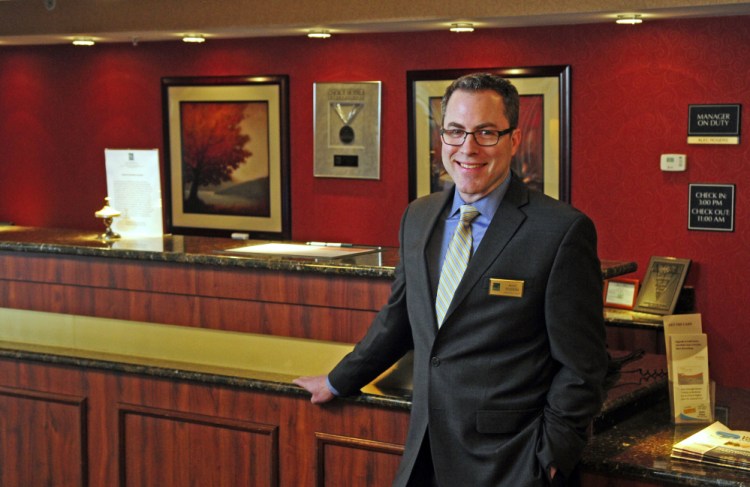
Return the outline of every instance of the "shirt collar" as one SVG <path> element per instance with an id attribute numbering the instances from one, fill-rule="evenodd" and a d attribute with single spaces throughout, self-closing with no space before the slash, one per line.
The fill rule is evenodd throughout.
<path id="1" fill-rule="evenodd" d="M 503 182 L 495 189 L 487 195 L 471 204 L 471 206 L 475 207 L 483 217 L 491 221 L 497 210 L 509 187 L 511 178 L 509 173 Z M 460 213 L 460 207 L 466 204 L 460 196 L 458 191 L 454 191 L 454 195 L 449 217 L 453 216 Z"/>

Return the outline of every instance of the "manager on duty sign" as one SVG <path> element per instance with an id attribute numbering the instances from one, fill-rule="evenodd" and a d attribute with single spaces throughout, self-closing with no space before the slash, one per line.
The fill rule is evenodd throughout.
<path id="1" fill-rule="evenodd" d="M 692 144 L 739 144 L 740 128 L 740 120 L 741 104 L 717 104 L 715 105 L 689 105 L 689 122 L 687 143 Z"/>

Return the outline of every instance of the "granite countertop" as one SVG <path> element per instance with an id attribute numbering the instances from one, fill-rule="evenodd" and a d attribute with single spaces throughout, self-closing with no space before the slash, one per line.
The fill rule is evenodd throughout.
<path id="1" fill-rule="evenodd" d="M 349 275 L 364 277 L 392 278 L 395 266 L 398 262 L 398 249 L 374 247 L 371 252 L 346 258 L 323 259 L 284 257 L 269 255 L 241 255 L 231 252 L 232 249 L 258 244 L 271 243 L 266 240 L 240 240 L 228 238 L 174 235 L 166 235 L 159 237 L 132 239 L 121 239 L 110 242 L 101 241 L 98 233 L 72 230 L 15 226 L 0 227 L 0 251 L 99 257 L 130 260 L 179 263 L 240 268 Z"/>
<path id="2" fill-rule="evenodd" d="M 592 436 L 584 452 L 582 464 L 584 470 L 605 475 L 644 481 L 660 484 L 670 484 L 698 486 L 735 487 L 750 485 L 750 472 L 738 469 L 706 465 L 696 462 L 670 458 L 671 449 L 674 444 L 704 428 L 707 424 L 677 425 L 671 424 L 669 402 L 665 392 L 661 400 L 646 408 L 641 409 L 630 417 Z M 726 412 L 725 416 L 717 419 L 730 428 L 742 431 L 750 431 L 750 391 L 743 389 L 733 389 L 717 386 L 716 402 L 717 410 Z"/>
<path id="3" fill-rule="evenodd" d="M 227 238 L 174 235 L 153 238 L 127 239 L 105 242 L 100 239 L 97 232 L 16 226 L 0 226 L 0 251 L 100 257 L 132 260 L 181 263 L 201 265 L 238 267 L 242 268 L 347 275 L 363 277 L 393 278 L 395 267 L 399 262 L 398 248 L 362 246 L 372 251 L 359 255 L 326 259 L 264 255 L 255 256 L 232 253 L 232 249 L 257 244 L 270 243 L 262 240 L 238 240 Z M 606 279 L 637 271 L 636 262 L 602 260 L 602 277 Z"/>
<path id="4" fill-rule="evenodd" d="M 28 343 L 9 342 L 0 340 L 0 358 L 13 359 L 126 373 L 267 392 L 307 396 L 307 392 L 291 382 L 301 374 L 280 373 L 272 371 L 252 370 L 147 357 L 139 357 Z M 615 375 L 601 412 L 594 421 L 594 432 L 605 429 L 631 415 L 638 409 L 655 404 L 666 392 L 666 367 L 664 355 L 638 355 L 623 366 L 619 374 Z M 365 388 L 360 395 L 344 398 L 340 400 L 400 409 L 411 409 L 411 389 L 382 385 L 398 383 L 385 374 Z M 615 357 L 633 356 L 631 352 L 614 352 Z"/>
<path id="5" fill-rule="evenodd" d="M 93 353 L 55 347 L 0 341 L 0 359 L 9 359 L 36 362 L 52 365 L 66 366 L 148 376 L 165 379 L 185 381 L 208 385 L 224 386 L 253 391 L 278 393 L 302 396 L 309 396 L 308 392 L 291 382 L 299 375 L 254 370 L 225 368 L 195 364 L 189 364 L 166 360 L 140 358 L 134 361 L 132 357 Z M 411 408 L 410 391 L 405 389 L 387 389 L 371 384 L 360 395 L 339 399 L 348 402 L 354 402 L 377 406 L 406 410 Z"/>
<path id="6" fill-rule="evenodd" d="M 298 376 L 325 374 L 353 349 L 353 344 L 250 333 L 245 333 L 79 315 L 70 315 L 40 311 L 0 308 L 0 357 L 148 375 L 160 377 L 296 394 L 304 393 L 291 381 Z M 665 388 L 666 380 L 665 356 L 633 352 L 609 351 L 612 358 L 608 372 L 608 396 L 594 429 L 605 428 L 631 412 L 634 405 L 649 404 L 654 393 Z M 410 354 L 375 380 L 355 400 L 401 408 L 410 406 L 411 384 L 411 359 Z"/>

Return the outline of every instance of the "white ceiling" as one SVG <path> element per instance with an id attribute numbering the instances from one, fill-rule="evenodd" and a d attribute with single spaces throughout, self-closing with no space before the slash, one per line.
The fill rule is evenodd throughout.
<path id="1" fill-rule="evenodd" d="M 96 17 L 82 18 L 79 22 L 71 18 L 75 11 L 66 18 L 59 11 L 68 12 L 77 4 L 86 0 L 0 0 L 0 45 L 36 45 L 69 43 L 74 37 L 89 37 L 98 42 L 135 43 L 181 39 L 183 35 L 193 33 L 203 34 L 207 39 L 218 38 L 272 37 L 304 35 L 312 29 L 325 28 L 333 34 L 347 34 L 389 32 L 412 32 L 446 30 L 454 22 L 472 22 L 477 29 L 614 22 L 619 14 L 640 14 L 646 23 L 666 19 L 742 15 L 750 15 L 750 2 L 730 2 L 699 5 L 706 2 L 682 2 L 687 5 L 660 8 L 660 4 L 676 5 L 681 2 L 638 1 L 623 2 L 629 5 L 639 4 L 640 8 L 633 10 L 592 8 L 583 0 L 580 7 L 554 13 L 556 5 L 542 1 L 543 8 L 537 8 L 530 14 L 525 14 L 516 7 L 516 11 L 504 16 L 476 16 L 468 18 L 438 18 L 419 15 L 415 18 L 399 17 L 398 13 L 380 16 L 385 20 L 349 20 L 307 24 L 299 22 L 298 14 L 293 23 L 285 23 L 286 18 L 271 18 L 269 22 L 244 23 L 240 15 L 235 22 L 227 21 L 224 16 L 217 22 L 213 18 L 200 28 L 200 20 L 190 24 L 167 17 L 157 29 L 158 19 L 143 19 L 144 28 L 133 28 L 139 21 L 123 22 L 103 18 L 102 23 L 110 26 L 99 31 Z M 108 6 L 112 18 L 112 9 L 132 10 L 137 1 L 117 0 L 92 0 Z M 35 22 L 29 18 L 30 3 L 37 9 L 32 11 L 41 22 Z M 58 25 L 47 20 L 55 14 L 62 18 Z M 609 6 L 616 7 L 619 2 L 603 1 Z M 223 0 L 214 0 L 218 9 Z M 315 15 L 310 15 L 311 21 L 316 21 Z"/>

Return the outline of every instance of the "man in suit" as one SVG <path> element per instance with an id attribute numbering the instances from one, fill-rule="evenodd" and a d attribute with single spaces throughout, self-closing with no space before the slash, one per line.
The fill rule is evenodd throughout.
<path id="1" fill-rule="evenodd" d="M 355 393 L 413 348 L 413 401 L 405 452 L 393 486 L 526 486 L 563 485 L 574 470 L 586 441 L 588 425 L 601 408 L 607 362 L 602 307 L 602 284 L 594 224 L 584 214 L 539 192 L 528 189 L 509 169 L 522 137 L 518 124 L 519 95 L 510 82 L 492 74 L 473 74 L 455 80 L 443 96 L 442 162 L 456 186 L 411 202 L 403 215 L 400 230 L 400 259 L 388 303 L 380 311 L 365 337 L 327 376 L 297 378 L 296 383 L 311 392 L 314 404 Z M 441 320 L 436 312 L 443 263 L 449 259 L 454 231 L 459 225 L 459 208 L 469 204 L 478 215 L 470 223 L 471 257 Z"/>

